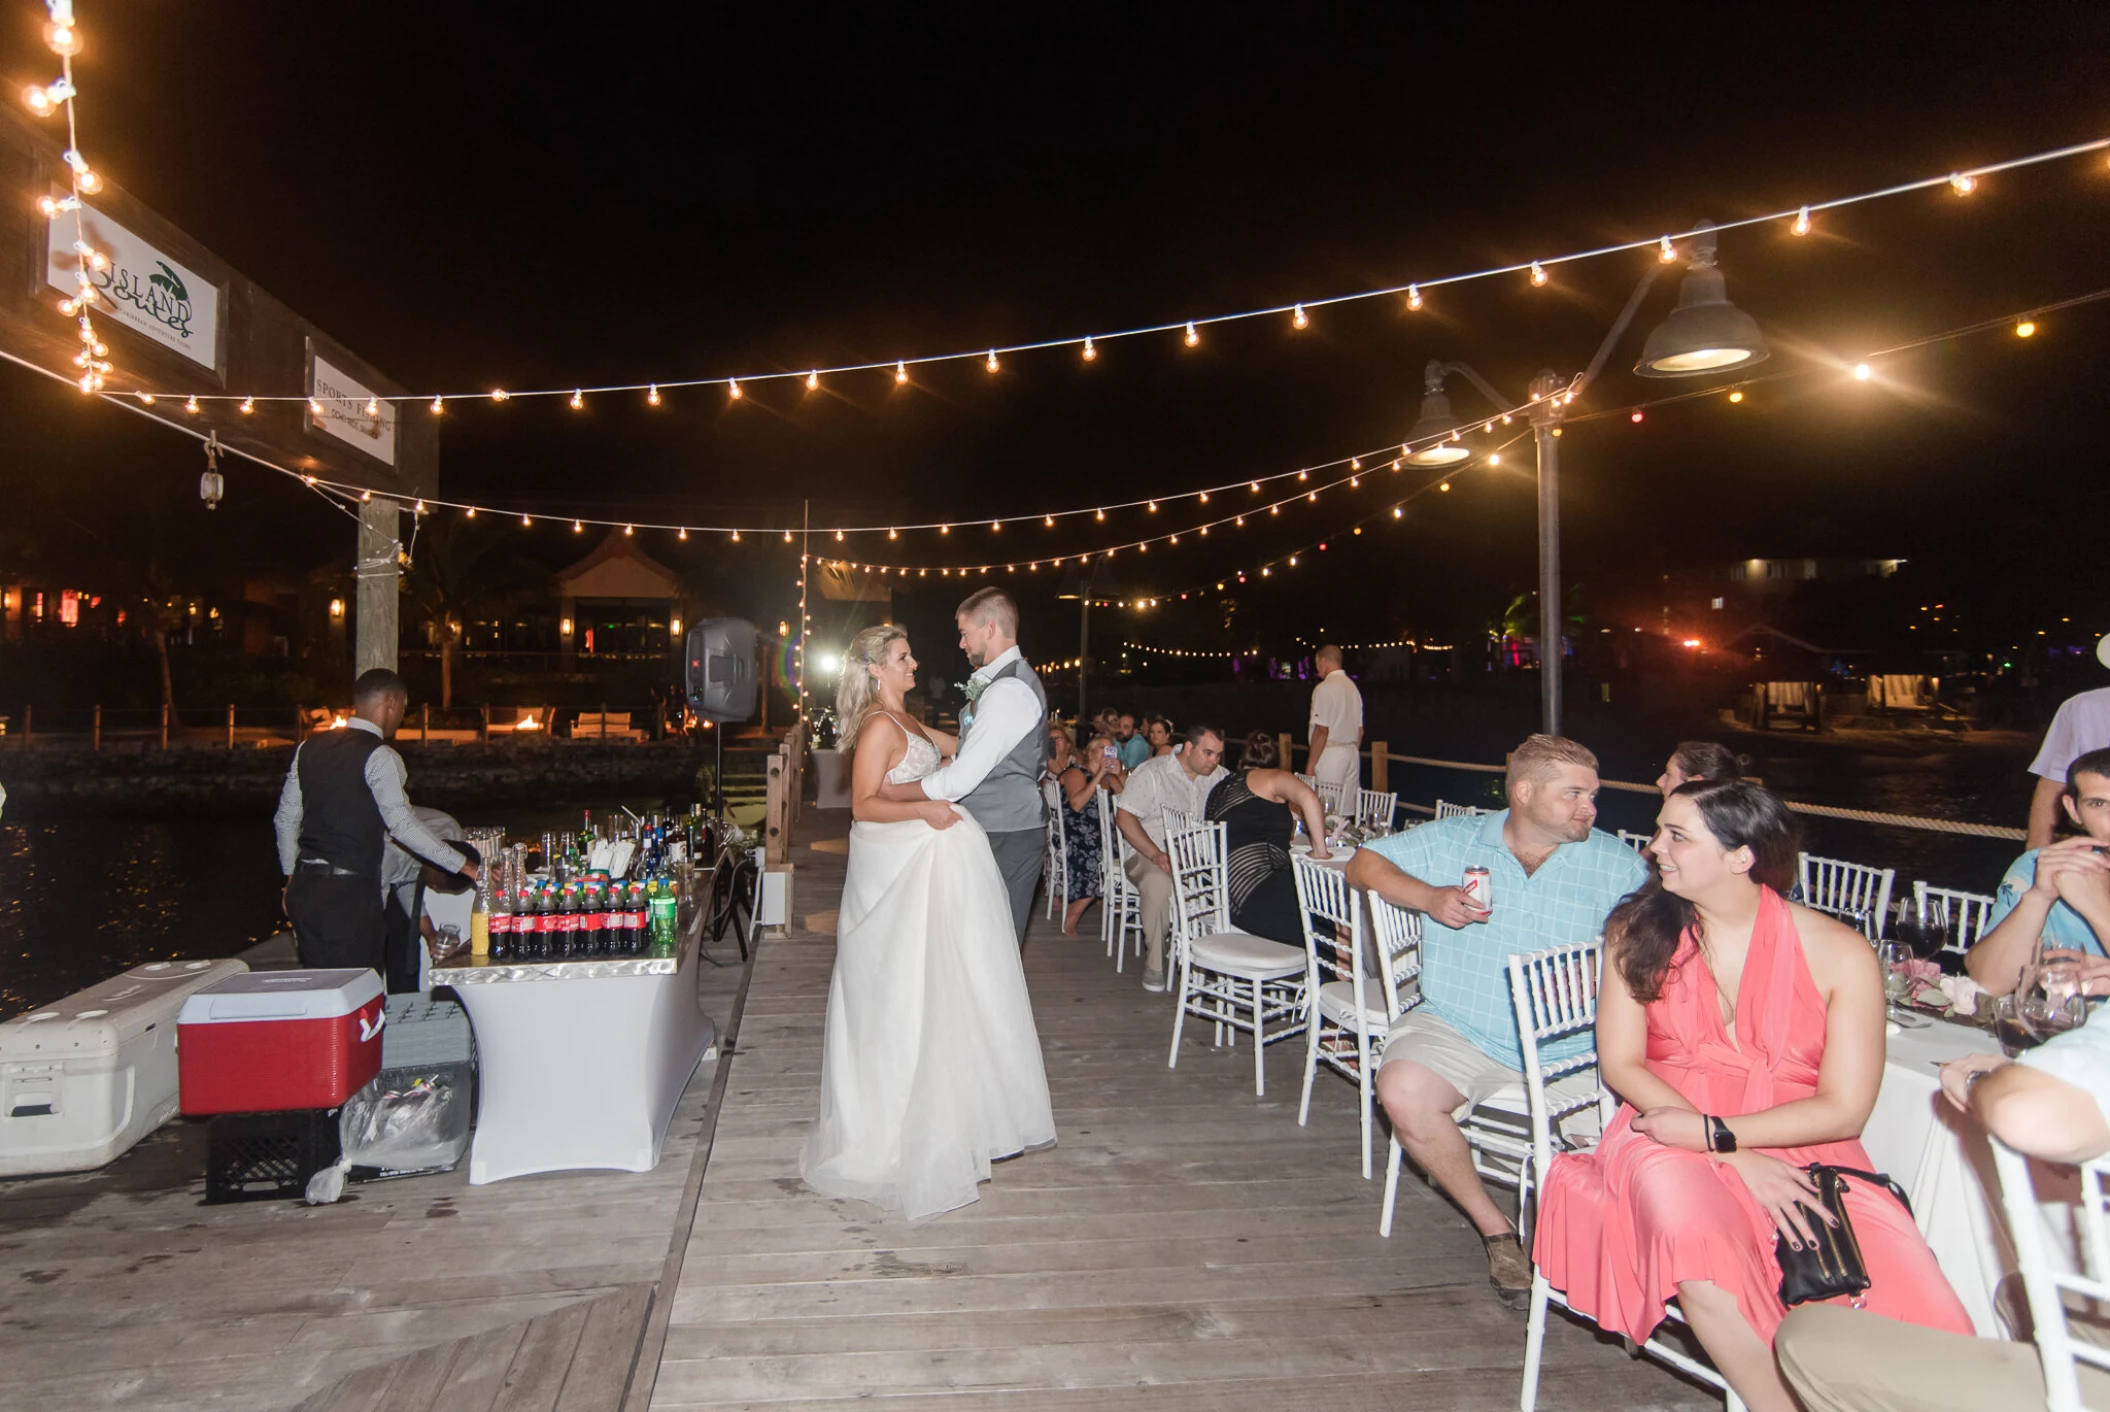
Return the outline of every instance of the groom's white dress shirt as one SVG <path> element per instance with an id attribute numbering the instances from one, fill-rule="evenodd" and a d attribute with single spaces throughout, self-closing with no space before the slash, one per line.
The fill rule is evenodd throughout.
<path id="1" fill-rule="evenodd" d="M 991 681 L 995 673 L 1023 655 L 1015 645 L 977 669 L 972 678 L 988 684 L 971 706 L 972 727 L 963 729 L 963 738 L 952 762 L 924 777 L 921 782 L 925 795 L 933 800 L 956 801 L 970 794 L 1041 719 L 1041 707 L 1030 686 L 1014 678 Z"/>

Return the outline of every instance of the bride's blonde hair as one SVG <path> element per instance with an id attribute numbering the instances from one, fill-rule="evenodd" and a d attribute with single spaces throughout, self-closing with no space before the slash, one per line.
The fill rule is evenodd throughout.
<path id="1" fill-rule="evenodd" d="M 836 706 L 839 749 L 846 759 L 851 755 L 867 718 L 878 708 L 874 681 L 869 668 L 884 663 L 889 643 L 908 638 L 905 630 L 898 625 L 883 624 L 867 628 L 856 635 L 846 650 L 837 690 Z"/>

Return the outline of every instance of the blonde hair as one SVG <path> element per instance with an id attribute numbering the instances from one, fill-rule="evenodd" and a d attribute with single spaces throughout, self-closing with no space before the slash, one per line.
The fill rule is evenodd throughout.
<path id="1" fill-rule="evenodd" d="M 1588 748 L 1571 739 L 1540 733 L 1530 736 L 1509 755 L 1505 779 L 1505 793 L 1512 793 L 1520 784 L 1541 782 L 1552 777 L 1563 764 L 1576 765 L 1595 771 L 1599 768 L 1598 758 Z"/>
<path id="2" fill-rule="evenodd" d="M 837 688 L 836 706 L 839 749 L 846 760 L 851 756 L 865 722 L 878 707 L 873 679 L 869 669 L 884 662 L 889 644 L 895 640 L 907 641 L 905 629 L 893 624 L 882 624 L 864 629 L 855 636 L 846 650 Z"/>

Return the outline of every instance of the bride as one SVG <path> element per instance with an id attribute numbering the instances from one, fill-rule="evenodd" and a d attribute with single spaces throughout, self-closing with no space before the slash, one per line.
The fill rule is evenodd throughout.
<path id="1" fill-rule="evenodd" d="M 1055 1140 L 1048 1088 L 1003 881 L 981 827 L 951 804 L 939 801 L 891 802 L 878 797 L 881 784 L 914 781 L 938 767 L 941 747 L 903 708 L 917 670 L 903 629 L 887 624 L 861 632 L 846 652 L 837 699 L 842 738 L 852 752 L 852 826 L 826 1023 L 820 1114 L 801 1155 L 801 1176 L 818 1193 L 869 1201 L 917 1221 L 973 1202 L 996 1160 Z"/>

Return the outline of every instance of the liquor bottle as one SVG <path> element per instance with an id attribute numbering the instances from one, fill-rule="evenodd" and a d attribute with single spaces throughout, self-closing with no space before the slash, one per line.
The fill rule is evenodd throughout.
<path id="1" fill-rule="evenodd" d="M 591 809 L 582 810 L 582 826 L 577 836 L 580 853 L 586 858 L 590 859 L 593 847 L 598 840 L 597 830 L 595 829 Z"/>

